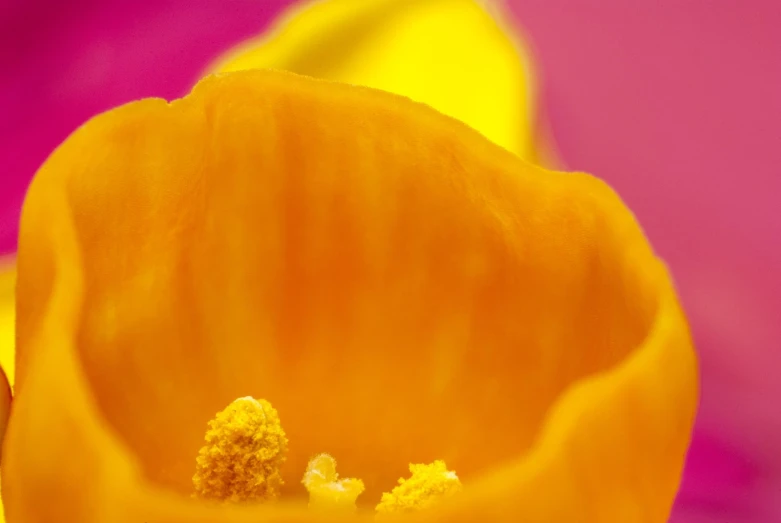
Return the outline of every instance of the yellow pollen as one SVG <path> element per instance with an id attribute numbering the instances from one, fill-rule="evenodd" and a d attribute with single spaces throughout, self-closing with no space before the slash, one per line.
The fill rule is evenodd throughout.
<path id="1" fill-rule="evenodd" d="M 356 499 L 364 490 L 364 485 L 361 480 L 352 478 L 338 479 L 335 459 L 329 455 L 324 453 L 316 456 L 310 460 L 303 478 L 302 482 L 309 493 L 309 507 L 322 510 L 354 511 L 356 507 Z"/>
<path id="2" fill-rule="evenodd" d="M 462 485 L 455 472 L 448 471 L 444 461 L 438 460 L 429 465 L 421 464 L 410 464 L 409 469 L 412 476 L 408 479 L 401 478 L 398 485 L 389 493 L 384 493 L 376 509 L 378 515 L 383 514 L 413 512 L 427 508 L 446 498 L 458 493 L 462 490 Z"/>
<path id="3" fill-rule="evenodd" d="M 209 422 L 204 445 L 198 453 L 193 481 L 195 497 L 212 500 L 228 502 L 256 501 L 265 502 L 277 499 L 283 482 L 280 470 L 286 458 L 288 441 L 282 428 L 277 411 L 267 401 L 246 397 L 234 401 Z"/>

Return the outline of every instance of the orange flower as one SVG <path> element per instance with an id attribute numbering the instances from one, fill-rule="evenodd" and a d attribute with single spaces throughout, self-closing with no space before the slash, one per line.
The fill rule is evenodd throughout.
<path id="1" fill-rule="evenodd" d="M 588 175 L 545 171 L 520 160 L 467 127 L 426 107 L 387 93 L 270 71 L 249 71 L 206 78 L 188 97 L 170 104 L 155 99 L 132 103 L 93 119 L 73 135 L 47 161 L 32 184 L 23 213 L 17 271 L 17 389 L 3 455 L 3 493 L 8 522 L 311 522 L 345 519 L 309 508 L 301 478 L 311 457 L 326 451 L 339 461 L 339 474 L 364 482 L 358 506 L 374 507 L 413 463 L 443 462 L 459 476 L 464 488 L 437 505 L 407 517 L 404 521 L 664 522 L 676 491 L 696 406 L 696 364 L 686 323 L 664 265 L 656 258 L 632 216 L 608 187 Z M 207 422 L 234 399 L 249 396 L 268 400 L 278 412 L 287 440 L 280 500 L 274 504 L 216 506 L 191 497 L 193 472 Z M 357 511 L 356 520 L 373 518 L 371 512 Z"/>

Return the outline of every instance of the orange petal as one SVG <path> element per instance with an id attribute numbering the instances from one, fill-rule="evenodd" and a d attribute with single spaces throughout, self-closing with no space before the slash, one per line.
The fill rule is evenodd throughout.
<path id="1" fill-rule="evenodd" d="M 498 2 L 477 2 L 469 0 L 308 0 L 293 3 L 260 35 L 230 50 L 211 67 L 209 72 L 223 72 L 257 68 L 279 69 L 303 75 L 379 89 L 409 97 L 469 125 L 494 142 L 525 159 L 546 166 L 554 157 L 550 140 L 536 132 L 541 123 L 537 114 L 536 83 L 532 57 L 517 26 L 512 23 Z"/>
<path id="2" fill-rule="evenodd" d="M 17 391 L 3 465 L 6 508 L 11 522 L 54 521 L 66 514 L 81 522 L 277 521 L 325 521 L 305 510 L 306 495 L 299 481 L 310 457 L 324 450 L 339 457 L 341 474 L 366 482 L 360 501 L 371 505 L 406 472 L 407 464 L 445 460 L 464 482 L 464 496 L 415 517 L 440 521 L 664 521 L 677 487 L 696 404 L 696 366 L 688 330 L 663 264 L 655 257 L 629 211 L 603 183 L 587 175 L 545 171 L 521 161 L 458 122 L 392 94 L 275 72 L 249 71 L 206 78 L 188 98 L 169 104 L 159 99 L 132 103 L 91 120 L 52 155 L 33 181 L 24 209 L 18 259 Z M 189 499 L 194 463 L 207 421 L 236 397 L 265 398 L 276 407 L 290 442 L 282 503 L 272 507 L 209 508 Z"/>

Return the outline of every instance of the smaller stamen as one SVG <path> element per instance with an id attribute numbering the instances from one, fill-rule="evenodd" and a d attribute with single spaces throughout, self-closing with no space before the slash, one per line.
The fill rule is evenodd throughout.
<path id="1" fill-rule="evenodd" d="M 338 479 L 335 459 L 329 455 L 324 453 L 316 456 L 310 460 L 302 481 L 310 496 L 308 507 L 319 510 L 355 511 L 356 507 L 356 499 L 364 490 L 364 485 L 361 480 L 352 478 Z"/>
<path id="2" fill-rule="evenodd" d="M 448 471 L 444 461 L 438 460 L 431 464 L 410 464 L 409 469 L 412 476 L 408 479 L 401 478 L 398 485 L 389 493 L 383 493 L 380 503 L 376 507 L 377 515 L 396 513 L 414 512 L 428 508 L 446 498 L 461 492 L 462 484 L 454 471 Z"/>
<path id="3" fill-rule="evenodd" d="M 234 401 L 209 422 L 204 445 L 200 450 L 196 462 L 196 469 L 193 479 L 195 497 L 226 502 L 257 501 L 263 502 L 277 499 L 283 482 L 280 470 L 286 458 L 288 441 L 282 428 L 277 411 L 267 401 L 245 396 Z"/>

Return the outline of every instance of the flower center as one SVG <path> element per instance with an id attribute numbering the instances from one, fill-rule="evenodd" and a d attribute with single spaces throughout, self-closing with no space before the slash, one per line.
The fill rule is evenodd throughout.
<path id="1" fill-rule="evenodd" d="M 278 499 L 283 482 L 280 468 L 285 463 L 288 442 L 277 412 L 268 401 L 245 397 L 234 401 L 209 422 L 204 445 L 200 450 L 196 459 L 196 470 L 193 477 L 194 497 L 224 502 L 269 502 Z M 411 478 L 401 478 L 391 492 L 383 494 L 376 510 L 378 516 L 391 513 L 412 512 L 428 508 L 462 491 L 462 485 L 455 472 L 449 471 L 443 461 L 438 460 L 430 464 L 409 464 Z M 309 508 L 320 511 L 355 511 L 357 498 L 365 490 L 361 479 L 349 478 L 339 479 L 336 469 L 336 460 L 328 454 L 323 453 L 311 458 L 301 481 L 309 493 Z"/>

